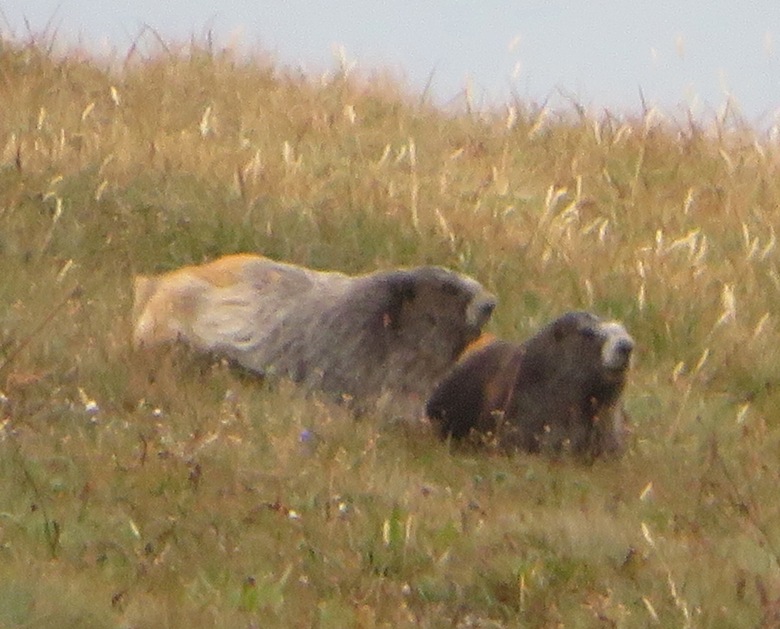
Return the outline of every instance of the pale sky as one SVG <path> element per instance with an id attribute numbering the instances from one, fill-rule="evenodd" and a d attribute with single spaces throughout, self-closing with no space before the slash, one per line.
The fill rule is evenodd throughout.
<path id="1" fill-rule="evenodd" d="M 155 0 L 115 3 L 105 0 L 0 0 L 0 33 L 25 37 L 28 23 L 35 33 L 50 25 L 63 43 L 77 41 L 99 52 L 108 49 L 126 50 L 146 24 L 168 41 L 183 42 L 211 31 L 219 42 L 238 41 L 244 48 L 267 50 L 281 63 L 317 74 L 337 66 L 335 50 L 341 46 L 360 72 L 386 68 L 406 81 L 411 94 L 420 94 L 430 78 L 432 97 L 441 105 L 453 101 L 469 84 L 476 106 L 499 104 L 514 95 L 537 104 L 548 102 L 564 108 L 568 95 L 592 112 L 641 113 L 640 88 L 646 102 L 680 118 L 688 108 L 701 118 L 711 117 L 731 96 L 747 119 L 763 129 L 780 122 L 780 3 L 775 0 L 716 0 L 693 2 L 682 0 L 593 0 L 577 2 L 530 0 L 523 2 L 440 0 L 357 1 L 291 0 Z"/>

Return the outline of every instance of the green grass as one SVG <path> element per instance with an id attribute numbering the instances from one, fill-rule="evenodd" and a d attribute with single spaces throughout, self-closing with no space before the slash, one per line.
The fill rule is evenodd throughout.
<path id="1" fill-rule="evenodd" d="M 780 478 L 780 357 L 780 278 L 775 234 L 780 233 L 780 154 L 775 143 L 759 138 L 734 116 L 710 128 L 661 119 L 652 112 L 630 117 L 553 114 L 525 102 L 490 113 L 442 111 L 382 80 L 341 76 L 306 78 L 266 61 L 202 47 L 164 49 L 111 63 L 72 49 L 55 54 L 44 36 L 38 41 L 0 41 L 0 269 L 0 626 L 25 627 L 705 627 L 769 627 L 780 583 L 780 509 L 775 495 Z M 263 383 L 185 354 L 136 356 L 129 347 L 132 274 L 158 272 L 238 251 L 254 251 L 299 264 L 357 272 L 395 265 L 444 264 L 475 276 L 500 297 L 491 331 L 518 340 L 561 311 L 582 307 L 622 319 L 638 341 L 637 361 L 626 398 L 634 430 L 626 457 L 589 466 L 531 456 L 504 457 L 443 444 L 418 427 L 387 426 L 374 417 L 355 421 L 345 410 L 280 382 Z"/>

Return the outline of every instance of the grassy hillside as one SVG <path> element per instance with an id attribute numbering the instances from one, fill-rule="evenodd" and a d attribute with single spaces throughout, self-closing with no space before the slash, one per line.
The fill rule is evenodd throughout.
<path id="1" fill-rule="evenodd" d="M 113 65 L 75 51 L 55 55 L 46 42 L 1 42 L 0 54 L 0 627 L 735 627 L 776 626 L 780 604 L 780 411 L 780 253 L 780 149 L 726 116 L 711 129 L 665 120 L 650 110 L 631 118 L 554 113 L 522 103 L 492 113 L 440 111 L 378 77 L 303 77 L 266 62 L 204 47 L 131 55 Z M 635 430 L 625 459 L 588 466 L 530 456 L 505 457 L 455 450 L 428 436 L 368 419 L 358 422 L 325 400 L 307 399 L 284 382 L 261 385 L 220 365 L 203 365 L 179 356 L 136 357 L 128 345 L 132 274 L 161 271 L 237 251 L 252 251 L 310 266 L 356 272 L 397 265 L 444 264 L 477 277 L 501 299 L 491 329 L 501 336 L 520 340 L 561 311 L 581 307 L 623 320 L 638 342 L 637 362 L 626 397 Z"/>

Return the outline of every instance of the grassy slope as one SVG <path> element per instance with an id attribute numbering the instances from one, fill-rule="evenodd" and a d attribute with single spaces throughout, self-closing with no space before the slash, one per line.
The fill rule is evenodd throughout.
<path id="1" fill-rule="evenodd" d="M 401 95 L 390 83 L 338 76 L 319 81 L 284 73 L 268 63 L 200 49 L 131 58 L 120 71 L 75 52 L 55 57 L 42 45 L 0 41 L 0 391 L 0 626 L 59 627 L 389 626 L 538 627 L 754 626 L 767 614 L 780 582 L 780 522 L 776 497 L 780 427 L 778 293 L 779 149 L 737 129 L 715 133 L 658 121 L 651 113 L 635 120 L 551 117 L 524 105 L 493 115 L 444 113 Z M 623 319 L 639 343 L 639 356 L 627 401 L 636 429 L 625 460 L 586 467 L 532 457 L 505 458 L 450 450 L 430 437 L 353 419 L 323 401 L 304 399 L 284 382 L 262 387 L 223 368 L 162 356 L 151 361 L 131 354 L 128 342 L 131 274 L 165 270 L 225 253 L 252 250 L 310 266 L 356 271 L 432 262 L 472 273 L 501 297 L 492 331 L 518 340 L 563 309 L 586 308 Z M 316 431 L 315 443 L 298 442 L 303 429 Z"/>

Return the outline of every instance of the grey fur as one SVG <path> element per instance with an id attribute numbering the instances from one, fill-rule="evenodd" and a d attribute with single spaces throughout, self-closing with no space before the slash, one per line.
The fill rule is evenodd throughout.
<path id="1" fill-rule="evenodd" d="M 438 379 L 452 366 L 468 343 L 477 338 L 495 306 L 495 298 L 471 278 L 440 267 L 422 267 L 384 271 L 355 276 L 318 271 L 257 256 L 236 256 L 231 263 L 229 281 L 208 281 L 198 266 L 155 278 L 141 278 L 135 282 L 137 295 L 135 336 L 137 345 L 148 345 L 147 339 L 181 340 L 198 350 L 226 356 L 254 373 L 284 375 L 310 388 L 321 389 L 365 409 L 385 397 L 394 402 L 415 401 L 419 410 Z M 147 306 L 160 291 L 174 292 L 174 305 L 154 308 Z"/>

